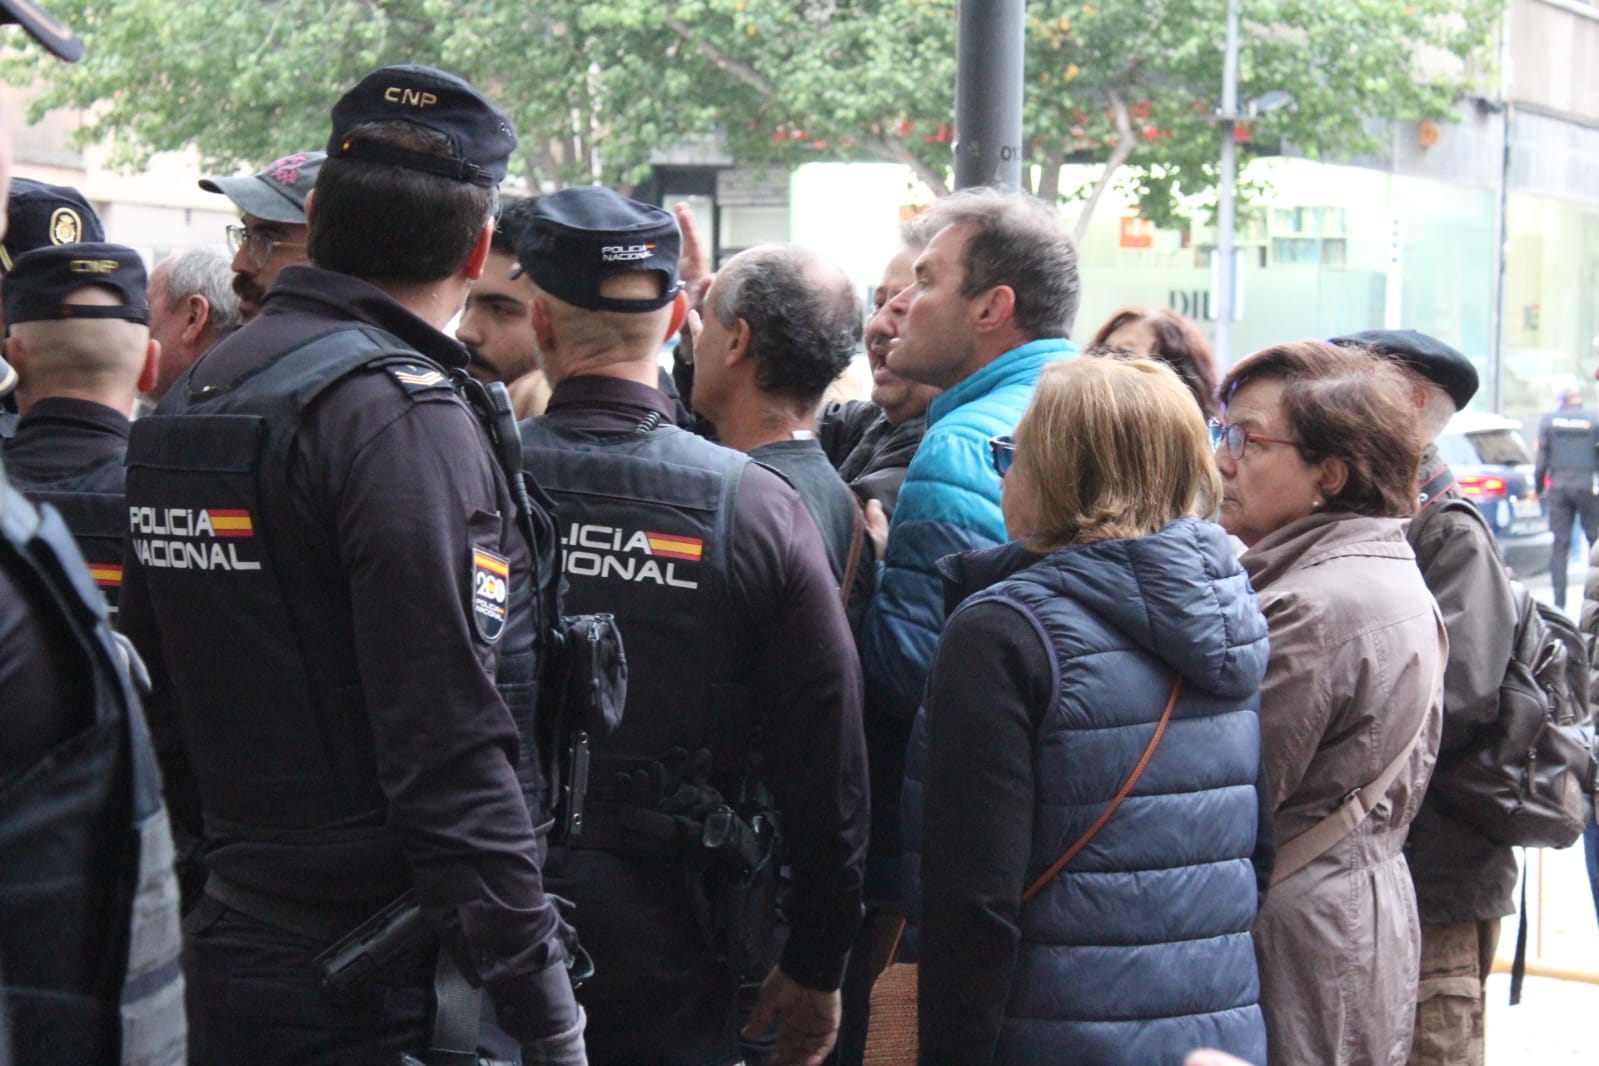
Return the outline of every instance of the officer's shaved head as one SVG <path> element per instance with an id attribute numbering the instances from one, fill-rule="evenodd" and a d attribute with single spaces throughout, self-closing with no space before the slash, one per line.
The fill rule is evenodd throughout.
<path id="1" fill-rule="evenodd" d="M 539 339 L 541 365 L 553 385 L 577 369 L 631 363 L 657 365 L 658 353 L 675 315 L 673 304 L 648 312 L 598 311 L 577 307 L 536 287 L 535 322 L 547 314 L 548 328 Z M 616 274 L 601 281 L 598 292 L 609 300 L 646 300 L 660 298 L 662 285 L 659 276 L 648 271 Z"/>
<path id="2" fill-rule="evenodd" d="M 107 404 L 121 410 L 130 406 L 149 351 L 149 330 L 147 325 L 119 318 L 28 321 L 12 324 L 6 344 L 7 359 L 17 368 L 22 379 L 17 390 L 19 408 L 24 411 L 43 397 L 65 395 L 106 402 L 106 398 L 115 397 L 116 401 Z M 94 285 L 73 292 L 66 301 L 70 304 L 94 306 L 119 306 L 120 298 L 108 290 Z"/>

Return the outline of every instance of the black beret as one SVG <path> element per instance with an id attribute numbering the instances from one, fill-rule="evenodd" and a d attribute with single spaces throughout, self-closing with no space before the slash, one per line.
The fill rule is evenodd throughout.
<path id="1" fill-rule="evenodd" d="M 1331 343 L 1342 346 L 1362 346 L 1377 354 L 1397 360 L 1444 389 L 1454 402 L 1457 409 L 1464 409 L 1478 390 L 1479 380 L 1477 370 L 1465 356 L 1453 347 L 1428 335 L 1412 330 L 1370 330 L 1333 338 Z"/>
<path id="2" fill-rule="evenodd" d="M 117 244 L 91 243 L 44 247 L 20 256 L 0 289 L 7 326 L 29 321 L 99 318 L 118 318 L 143 324 L 148 323 L 147 279 L 142 260 L 134 250 Z M 117 306 L 69 304 L 68 299 L 72 294 L 90 285 L 110 289 L 121 300 Z"/>
<path id="3" fill-rule="evenodd" d="M 654 311 L 672 302 L 679 289 L 677 270 L 682 238 L 675 218 L 661 208 L 633 201 L 601 185 L 570 187 L 539 199 L 518 250 L 519 267 L 543 290 L 572 305 L 590 310 L 641 312 Z M 638 300 L 613 299 L 601 296 L 601 283 L 610 276 L 639 271 L 655 271 L 663 274 L 663 292 L 658 298 Z"/>
<path id="4" fill-rule="evenodd" d="M 30 179 L 18 178 L 12 182 L 8 204 L 9 222 L 4 241 L 0 248 L 0 270 L 9 271 L 17 258 L 31 250 L 52 245 L 105 241 L 105 236 L 101 221 L 79 191 L 73 187 L 51 185 Z"/>
<path id="5" fill-rule="evenodd" d="M 326 149 L 329 157 L 345 156 L 387 163 L 485 187 L 493 187 L 505 178 L 508 161 L 518 142 L 508 119 L 464 79 L 434 68 L 416 65 L 384 66 L 368 75 L 336 103 L 332 112 L 332 133 Z M 348 137 L 352 129 L 366 122 L 405 121 L 442 133 L 450 139 L 454 154 L 448 158 Z"/>

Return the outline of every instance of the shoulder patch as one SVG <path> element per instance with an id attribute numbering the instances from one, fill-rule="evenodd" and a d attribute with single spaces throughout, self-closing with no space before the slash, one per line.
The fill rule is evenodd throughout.
<path id="1" fill-rule="evenodd" d="M 397 362 L 386 365 L 385 369 L 409 394 L 436 389 L 451 389 L 448 378 L 434 367 L 421 363 L 411 363 Z"/>

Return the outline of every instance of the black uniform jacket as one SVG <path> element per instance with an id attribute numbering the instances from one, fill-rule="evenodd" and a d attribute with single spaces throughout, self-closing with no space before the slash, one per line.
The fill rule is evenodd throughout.
<path id="1" fill-rule="evenodd" d="M 115 612 L 122 578 L 121 560 L 126 519 L 123 509 L 124 460 L 131 426 L 126 414 L 100 403 L 72 397 L 48 397 L 38 400 L 18 422 L 14 437 L 4 441 L 5 462 L 14 487 L 33 499 L 57 507 L 90 567 L 91 576 Z"/>
<path id="2" fill-rule="evenodd" d="M 295 562 L 281 577 L 306 660 L 354 654 L 376 760 L 374 773 L 388 808 L 374 813 L 382 833 L 363 830 L 347 845 L 326 842 L 312 849 L 270 833 L 218 835 L 208 824 L 208 861 L 213 873 L 252 890 L 331 906 L 367 900 L 379 905 L 412 886 L 462 968 L 486 984 L 502 1027 L 523 1041 L 559 1031 L 576 1019 L 553 907 L 542 892 L 539 845 L 516 776 L 517 728 L 494 683 L 499 649 L 474 632 L 473 547 L 492 543 L 514 576 L 532 565 L 506 481 L 475 418 L 446 384 L 420 394 L 380 366 L 353 373 L 328 388 L 304 411 L 288 463 L 289 500 L 272 502 L 274 556 Z M 465 349 L 362 280 L 318 268 L 295 266 L 280 274 L 258 318 L 222 342 L 173 391 L 229 385 L 279 354 L 284 337 L 314 336 L 342 325 L 377 325 L 442 366 L 465 366 Z M 181 715 L 226 713 L 224 708 L 187 706 L 163 685 L 177 655 L 201 653 L 194 634 L 156 626 L 145 589 L 150 577 L 130 550 L 124 589 L 125 626 L 157 675 L 151 723 L 166 732 L 168 782 L 194 779 L 174 769 L 173 703 Z M 191 618 L 187 623 L 219 644 L 230 639 L 227 618 Z M 321 616 L 306 605 L 331 603 L 338 609 Z M 206 753 L 188 752 L 198 766 Z"/>
<path id="3" fill-rule="evenodd" d="M 750 635 L 738 649 L 703 647 L 682 649 L 689 656 L 748 654 L 748 688 L 762 696 L 765 723 L 757 741 L 766 779 L 781 812 L 794 883 L 788 910 L 792 929 L 780 963 L 784 972 L 807 988 L 836 989 L 861 910 L 862 872 L 867 833 L 867 769 L 861 729 L 861 677 L 852 639 L 820 539 L 796 491 L 771 472 L 753 463 L 744 473 L 737 496 L 732 562 L 737 630 Z M 599 436 L 631 434 L 651 411 L 670 420 L 674 405 L 657 389 L 611 377 L 583 376 L 565 380 L 555 388 L 544 419 L 561 428 Z M 640 705 L 646 703 L 650 670 L 630 646 L 630 687 Z"/>

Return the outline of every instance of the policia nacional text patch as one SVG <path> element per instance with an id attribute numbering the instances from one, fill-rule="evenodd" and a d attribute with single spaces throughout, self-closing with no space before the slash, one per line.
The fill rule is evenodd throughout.
<path id="1" fill-rule="evenodd" d="M 507 558 L 485 549 L 473 547 L 472 556 L 473 597 L 472 602 L 473 619 L 478 635 L 486 642 L 492 644 L 499 640 L 505 628 L 509 593 L 509 567 Z"/>

